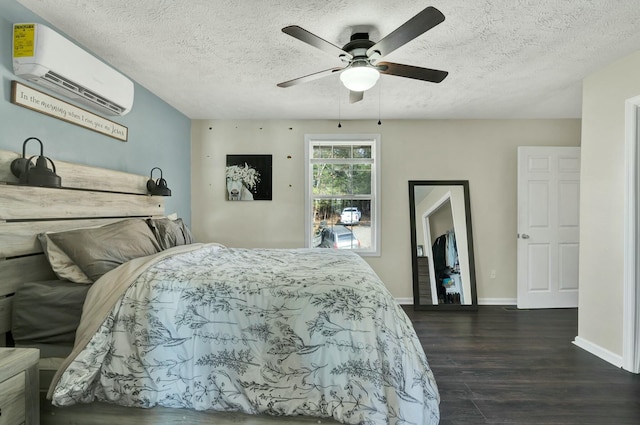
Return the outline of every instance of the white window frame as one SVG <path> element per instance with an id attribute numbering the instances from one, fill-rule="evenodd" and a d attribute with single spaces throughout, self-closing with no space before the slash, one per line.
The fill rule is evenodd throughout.
<path id="1" fill-rule="evenodd" d="M 381 136 L 377 134 L 305 134 L 305 246 L 311 248 L 313 223 L 312 212 L 314 197 L 311 186 L 313 169 L 312 165 L 315 161 L 312 157 L 312 146 L 318 142 L 338 144 L 343 143 L 351 145 L 371 144 L 372 150 L 371 154 L 372 164 L 371 171 L 372 175 L 371 212 L 371 249 L 352 249 L 362 256 L 380 256 L 380 206 L 381 202 L 380 193 L 380 174 L 381 167 L 380 154 Z M 344 198 L 352 198 L 352 195 L 348 195 Z"/>

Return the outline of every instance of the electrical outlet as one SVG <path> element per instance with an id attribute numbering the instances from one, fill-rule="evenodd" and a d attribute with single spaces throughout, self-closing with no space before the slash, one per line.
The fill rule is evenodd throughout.
<path id="1" fill-rule="evenodd" d="M 495 279 L 496 277 L 496 270 L 494 269 L 493 268 L 490 272 L 490 277 L 491 279 Z"/>

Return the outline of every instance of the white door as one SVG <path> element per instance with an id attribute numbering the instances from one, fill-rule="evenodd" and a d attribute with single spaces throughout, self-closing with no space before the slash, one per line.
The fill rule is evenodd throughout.
<path id="1" fill-rule="evenodd" d="M 518 308 L 565 308 L 578 306 L 579 211 L 580 147 L 518 147 L 518 181 L 517 300 Z"/>

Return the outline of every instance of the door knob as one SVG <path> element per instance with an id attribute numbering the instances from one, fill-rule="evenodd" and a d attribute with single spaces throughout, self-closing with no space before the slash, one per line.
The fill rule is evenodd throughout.
<path id="1" fill-rule="evenodd" d="M 521 237 L 523 239 L 529 239 L 530 237 L 530 236 L 526 234 L 522 234 Z"/>

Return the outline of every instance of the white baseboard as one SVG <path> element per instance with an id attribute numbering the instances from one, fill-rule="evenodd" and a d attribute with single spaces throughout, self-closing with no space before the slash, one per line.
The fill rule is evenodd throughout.
<path id="1" fill-rule="evenodd" d="M 395 298 L 395 299 L 399 304 L 404 305 L 413 305 L 414 303 L 414 299 L 409 297 L 404 297 L 406 298 Z"/>
<path id="2" fill-rule="evenodd" d="M 573 344 L 594 355 L 600 358 L 617 367 L 622 368 L 623 364 L 622 356 L 618 355 L 591 342 L 583 338 L 576 336 L 573 342 Z"/>
<path id="3" fill-rule="evenodd" d="M 478 300 L 478 304 L 481 305 L 506 305 L 513 306 L 517 305 L 517 299 L 505 298 L 479 298 Z"/>
<path id="4" fill-rule="evenodd" d="M 515 306 L 517 303 L 517 299 L 505 298 L 482 298 L 478 300 L 478 305 L 504 305 Z M 394 298 L 398 303 L 402 305 L 410 305 L 414 302 L 413 298 L 407 297 L 402 298 Z"/>
<path id="5" fill-rule="evenodd" d="M 505 298 L 482 298 L 478 300 L 478 305 L 502 305 L 515 306 L 517 303 L 517 299 Z M 398 303 L 402 305 L 412 305 L 414 301 L 413 298 L 407 297 L 402 298 L 394 298 Z"/>

